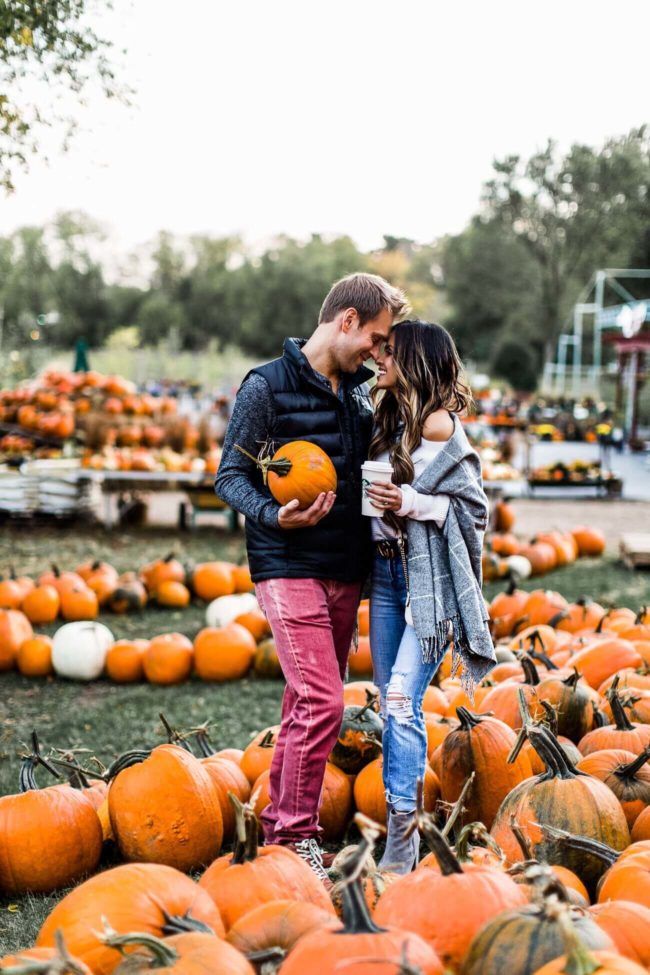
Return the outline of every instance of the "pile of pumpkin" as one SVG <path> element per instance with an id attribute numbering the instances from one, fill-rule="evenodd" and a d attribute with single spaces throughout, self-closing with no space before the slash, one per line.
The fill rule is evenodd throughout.
<path id="1" fill-rule="evenodd" d="M 171 553 L 164 558 L 154 560 L 137 571 L 129 571 L 121 574 L 109 563 L 99 560 L 88 561 L 70 571 L 53 567 L 36 579 L 26 575 L 19 577 L 12 571 L 8 578 L 0 579 L 0 609 L 20 610 L 32 624 L 50 624 L 60 617 L 66 621 L 95 619 L 103 609 L 118 614 L 140 611 L 149 603 L 170 608 L 184 608 L 194 598 L 209 603 L 220 596 L 251 592 L 254 588 L 247 566 L 223 561 L 206 562 L 187 568 Z"/>
<path id="2" fill-rule="evenodd" d="M 601 557 L 605 550 L 606 542 L 604 534 L 598 529 L 586 526 L 577 526 L 568 532 L 552 531 L 538 533 L 528 542 L 520 541 L 513 532 L 515 516 L 512 506 L 505 501 L 499 500 L 494 507 L 494 530 L 486 534 L 482 563 L 484 581 L 491 581 L 501 578 L 514 577 L 521 579 L 540 576 L 559 568 L 571 564 L 581 557 Z"/>
<path id="3" fill-rule="evenodd" d="M 325 839 L 338 844 L 362 835 L 360 842 L 339 852 L 331 870 L 331 897 L 290 850 L 258 846 L 258 818 L 268 799 L 269 768 L 277 747 L 277 728 L 262 729 L 245 750 L 225 749 L 213 755 L 205 727 L 178 733 L 165 722 L 171 743 L 125 753 L 100 774 L 65 754 L 42 760 L 35 740 L 21 777 L 25 793 L 0 799 L 0 885 L 12 892 L 53 890 L 96 870 L 106 842 L 126 861 L 83 882 L 54 906 L 37 939 L 39 950 L 68 952 L 95 973 L 141 970 L 163 964 L 180 973 L 194 953 L 211 952 L 213 971 L 302 973 L 373 972 L 546 975 L 565 972 L 637 973 L 650 970 L 650 639 L 650 614 L 580 602 L 570 604 L 558 593 L 513 591 L 496 596 L 489 608 L 498 642 L 498 664 L 469 701 L 448 654 L 424 701 L 429 763 L 420 791 L 417 824 L 429 851 L 416 870 L 403 878 L 377 868 L 370 852 L 387 815 L 381 773 L 381 724 L 374 685 L 363 680 L 345 685 L 345 708 L 339 739 L 327 765 L 320 814 Z M 42 761 L 71 777 L 69 785 L 34 789 L 33 768 Z M 175 932 L 198 923 L 209 927 L 193 940 Z M 197 884 L 185 872 L 204 869 Z M 223 854 L 222 843 L 233 843 L 232 852 Z"/>
<path id="4" fill-rule="evenodd" d="M 212 681 L 234 680 L 243 677 L 252 669 L 259 677 L 280 678 L 282 674 L 270 628 L 253 593 L 248 567 L 224 562 L 201 563 L 188 573 L 176 558 L 169 556 L 146 565 L 137 578 L 133 572 L 120 577 L 112 566 L 102 562 L 86 563 L 73 572 L 59 572 L 58 568 L 35 581 L 27 576 L 0 581 L 0 608 L 0 627 L 0 672 L 15 668 L 26 677 L 44 677 L 53 673 L 70 679 L 93 680 L 102 675 L 121 684 L 145 680 L 167 684 L 182 682 L 193 673 L 200 679 Z M 121 613 L 138 601 L 142 608 L 148 599 L 160 605 L 183 607 L 189 603 L 190 591 L 182 580 L 190 581 L 195 595 L 208 602 L 205 614 L 206 625 L 192 640 L 178 632 L 162 633 L 150 639 L 116 640 L 108 627 L 93 620 L 99 605 Z M 363 600 L 358 611 L 359 647 L 350 657 L 350 674 L 363 675 L 373 672 L 368 634 L 368 600 Z M 51 636 L 33 631 L 33 626 L 55 622 L 59 611 L 68 622 Z"/>
<path id="5" fill-rule="evenodd" d="M 0 422 L 16 424 L 25 430 L 64 439 L 73 435 L 80 418 L 94 411 L 100 411 L 108 415 L 124 415 L 132 417 L 164 417 L 176 414 L 176 400 L 171 397 L 158 397 L 136 393 L 135 385 L 119 375 L 108 376 L 94 371 L 79 373 L 49 370 L 36 379 L 13 389 L 0 389 Z"/>

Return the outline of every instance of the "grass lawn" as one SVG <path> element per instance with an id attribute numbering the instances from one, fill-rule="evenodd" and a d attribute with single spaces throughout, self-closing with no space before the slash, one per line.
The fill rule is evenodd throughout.
<path id="1" fill-rule="evenodd" d="M 0 796 L 17 790 L 19 757 L 32 730 L 36 728 L 46 750 L 50 745 L 61 748 L 86 747 L 107 765 L 121 750 L 163 741 L 163 730 L 158 716 L 161 711 L 178 727 L 190 727 L 209 719 L 212 725 L 211 735 L 215 747 L 244 747 L 255 732 L 279 720 L 282 683 L 251 678 L 217 686 L 195 681 L 172 687 L 142 685 L 120 686 L 101 681 L 81 685 L 52 679 L 41 681 L 26 679 L 14 673 L 0 675 Z M 101 530 L 20 530 L 4 528 L 0 536 L 0 575 L 12 564 L 17 571 L 37 574 L 55 560 L 62 568 L 72 568 L 89 558 L 105 558 L 122 571 L 135 568 L 173 548 L 184 562 L 224 558 L 238 560 L 243 553 L 243 538 L 208 529 L 187 535 L 175 535 L 171 545 L 169 533 L 151 531 L 106 533 Z M 560 591 L 571 600 L 583 595 L 634 608 L 650 601 L 650 574 L 629 572 L 613 560 L 586 560 L 525 585 L 528 590 L 543 585 Z M 45 897 L 29 896 L 0 901 L 0 954 L 32 944 L 44 917 L 59 897 L 60 893 Z M 193 637 L 204 622 L 204 605 L 196 604 L 180 612 L 152 608 L 134 617 L 101 616 L 117 638 L 152 635 L 174 629 Z M 485 587 L 488 599 L 503 587 L 495 582 Z M 38 782 L 45 784 L 47 775 L 43 770 L 37 772 Z"/>

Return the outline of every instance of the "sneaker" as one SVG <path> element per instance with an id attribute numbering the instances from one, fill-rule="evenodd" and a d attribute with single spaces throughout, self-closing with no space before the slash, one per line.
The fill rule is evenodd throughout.
<path id="1" fill-rule="evenodd" d="M 324 856 L 329 856 L 324 853 L 316 840 L 312 838 L 285 845 L 291 849 L 304 860 L 318 878 L 323 883 L 327 890 L 331 889 L 333 885 L 325 870 Z"/>

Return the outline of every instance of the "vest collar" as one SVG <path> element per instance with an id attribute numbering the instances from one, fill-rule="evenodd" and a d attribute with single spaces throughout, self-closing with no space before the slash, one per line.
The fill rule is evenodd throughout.
<path id="1" fill-rule="evenodd" d="M 309 379 L 317 382 L 322 386 L 317 374 L 302 351 L 303 347 L 307 340 L 303 338 L 285 338 L 283 346 L 284 356 L 296 366 Z M 372 379 L 374 375 L 373 371 L 362 365 L 355 373 L 341 373 L 340 378 L 342 384 L 347 390 L 351 390 Z"/>

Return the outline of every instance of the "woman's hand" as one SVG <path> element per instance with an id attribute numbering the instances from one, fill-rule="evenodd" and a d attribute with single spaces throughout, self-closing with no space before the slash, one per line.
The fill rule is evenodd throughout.
<path id="1" fill-rule="evenodd" d="M 402 507 L 403 501 L 402 491 L 398 486 L 391 483 L 379 482 L 373 481 L 370 486 L 366 489 L 366 493 L 372 504 L 378 508 L 388 511 L 397 511 Z"/>

